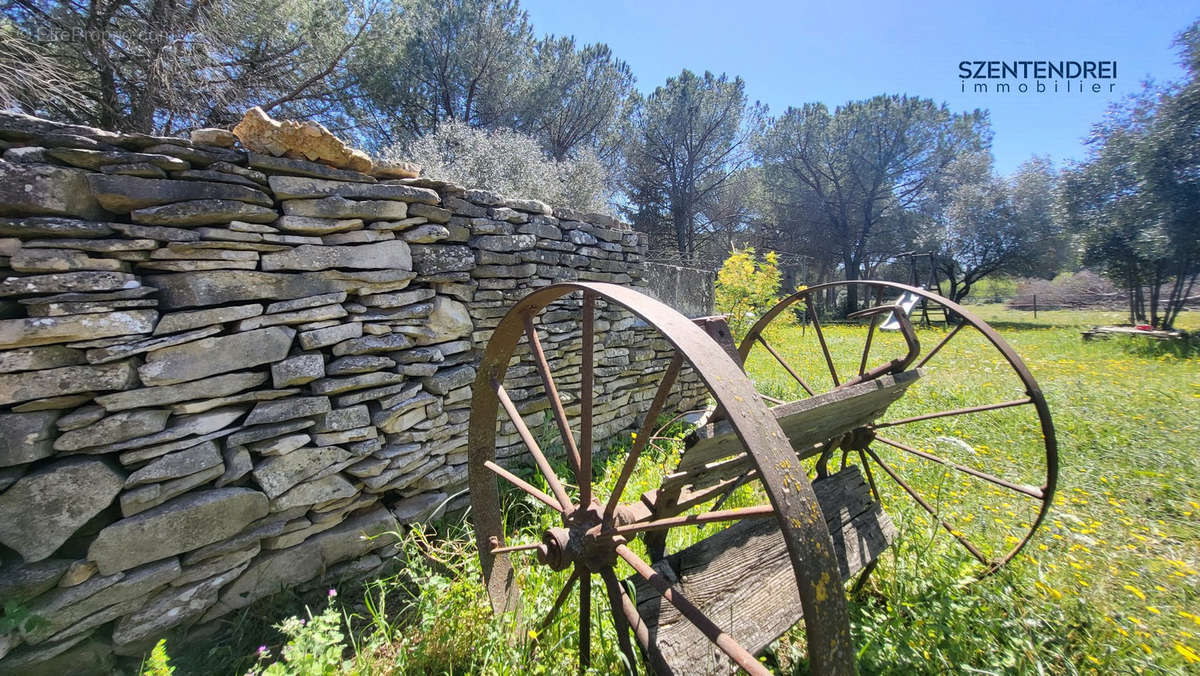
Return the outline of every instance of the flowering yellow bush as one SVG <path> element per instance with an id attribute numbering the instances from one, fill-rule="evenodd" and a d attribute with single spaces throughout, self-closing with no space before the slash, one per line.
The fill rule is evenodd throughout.
<path id="1" fill-rule="evenodd" d="M 776 252 L 767 252 L 760 261 L 756 260 L 754 248 L 733 251 L 718 272 L 715 284 L 715 304 L 718 312 L 728 315 L 730 328 L 736 338 L 740 339 L 758 318 L 778 302 L 781 278 Z"/>

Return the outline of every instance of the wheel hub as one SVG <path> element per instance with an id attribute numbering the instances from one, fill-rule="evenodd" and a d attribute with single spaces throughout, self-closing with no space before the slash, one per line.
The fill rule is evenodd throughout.
<path id="1" fill-rule="evenodd" d="M 616 547 L 626 543 L 627 539 L 619 534 L 612 528 L 604 528 L 603 508 L 597 501 L 586 507 L 576 504 L 574 510 L 565 517 L 564 526 L 547 528 L 543 533 L 537 552 L 538 562 L 556 571 L 563 570 L 572 565 L 585 567 L 592 573 L 612 567 L 617 559 Z M 613 525 L 618 526 L 633 521 L 628 508 L 619 505 L 614 514 Z"/>

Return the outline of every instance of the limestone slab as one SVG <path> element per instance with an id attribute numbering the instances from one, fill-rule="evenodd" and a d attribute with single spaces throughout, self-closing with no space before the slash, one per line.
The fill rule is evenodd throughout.
<path id="1" fill-rule="evenodd" d="M 407 202 L 384 200 L 352 200 L 337 196 L 331 196 L 318 199 L 285 200 L 282 204 L 285 215 L 332 219 L 361 219 L 365 221 L 405 219 L 409 208 Z"/>
<path id="2" fill-rule="evenodd" d="M 271 369 L 273 386 L 279 388 L 306 384 L 325 376 L 325 362 L 323 354 L 319 353 L 297 355 L 272 365 Z"/>
<path id="3" fill-rule="evenodd" d="M 26 248 L 21 249 L 9 258 L 9 266 L 17 272 L 34 273 L 43 273 L 81 271 L 125 271 L 128 267 L 119 261 L 105 258 L 93 258 L 82 252 L 62 249 L 36 248 Z"/>
<path id="4" fill-rule="evenodd" d="M 155 351 L 148 354 L 146 363 L 137 370 L 144 385 L 153 386 L 174 384 L 203 378 L 214 375 L 278 361 L 286 357 L 296 332 L 288 327 L 271 327 L 227 336 L 212 337 Z"/>
<path id="5" fill-rule="evenodd" d="M 263 315 L 240 321 L 235 328 L 239 331 L 247 331 L 270 326 L 305 324 L 339 319 L 346 316 L 347 312 L 341 304 L 332 304 L 319 307 Z"/>
<path id="6" fill-rule="evenodd" d="M 16 551 L 29 563 L 47 558 L 84 524 L 109 505 L 120 490 L 125 475 L 104 460 L 73 458 L 55 462 L 25 475 L 0 496 L 0 543 Z"/>
<path id="7" fill-rule="evenodd" d="M 332 219 L 284 215 L 272 224 L 278 229 L 303 235 L 320 236 L 353 231 L 363 228 L 364 223 L 362 219 Z"/>
<path id="8" fill-rule="evenodd" d="M 44 217 L 12 218 L 0 218 L 0 236 L 18 236 L 28 239 L 39 237 L 105 237 L 111 235 L 114 230 L 111 223 L 80 220 L 74 218 Z"/>
<path id="9" fill-rule="evenodd" d="M 90 349 L 86 353 L 86 358 L 89 363 L 96 364 L 106 363 L 138 354 L 149 352 L 187 343 L 211 336 L 221 331 L 221 326 L 208 326 L 196 330 L 151 338 L 107 347 Z"/>
<path id="10" fill-rule="evenodd" d="M 84 355 L 82 351 L 69 348 L 59 345 L 49 345 L 44 346 L 8 349 L 0 352 L 0 373 L 47 369 L 84 363 Z"/>
<path id="11" fill-rule="evenodd" d="M 277 157 L 252 151 L 248 153 L 249 166 L 269 172 L 329 179 L 339 181 L 366 182 L 375 182 L 374 178 L 361 172 L 337 168 L 324 164 L 291 157 Z"/>
<path id="12" fill-rule="evenodd" d="M 299 338 L 300 345 L 305 349 L 319 349 L 340 343 L 347 340 L 361 337 L 363 332 L 362 323 L 348 323 L 310 331 L 301 332 Z"/>
<path id="13" fill-rule="evenodd" d="M 288 312 L 334 304 L 344 303 L 348 293 L 342 291 L 276 302 L 267 306 L 266 312 L 270 314 Z"/>
<path id="14" fill-rule="evenodd" d="M 350 459 L 350 454 L 340 448 L 332 446 L 301 448 L 280 456 L 271 457 L 258 464 L 252 472 L 254 479 L 269 497 L 276 498 L 298 484 L 315 475 L 327 467 Z"/>
<path id="15" fill-rule="evenodd" d="M 123 213 L 138 209 L 171 203 L 198 200 L 230 200 L 270 207 L 274 201 L 260 190 L 223 182 L 205 182 L 190 180 L 164 180 L 140 178 L 129 176 L 93 174 L 87 178 L 101 206 L 115 213 Z"/>
<path id="16" fill-rule="evenodd" d="M 361 199 L 399 200 L 407 202 L 418 202 L 437 205 L 440 200 L 438 193 L 432 190 L 400 184 L 386 183 L 356 183 L 301 177 L 275 175 L 268 178 L 269 184 L 276 197 L 281 200 L 336 196 Z"/>
<path id="17" fill-rule="evenodd" d="M 354 496 L 359 492 L 350 482 L 339 474 L 333 474 L 323 478 L 298 484 L 277 498 L 273 499 L 271 506 L 272 511 L 280 511 L 307 505 L 317 505 L 330 501 Z"/>
<path id="18" fill-rule="evenodd" d="M 61 451 L 74 451 L 90 447 L 116 443 L 134 438 L 157 433 L 165 429 L 170 412 L 166 410 L 152 409 L 141 409 L 117 413 L 92 424 L 85 428 L 64 433 L 54 443 L 54 449 Z"/>
<path id="19" fill-rule="evenodd" d="M 278 219 L 278 214 L 273 208 L 232 200 L 207 199 L 182 202 L 150 207 L 135 210 L 130 214 L 135 223 L 149 225 L 176 226 L 217 225 L 236 220 L 257 223 L 270 223 Z"/>
<path id="20" fill-rule="evenodd" d="M 268 499 L 263 493 L 245 488 L 222 488 L 188 494 L 147 511 L 116 522 L 101 530 L 88 550 L 88 559 L 96 562 L 101 574 L 107 575 L 205 546 L 236 534 L 253 521 L 266 516 L 269 510 Z"/>
<path id="21" fill-rule="evenodd" d="M 75 272 L 56 273 L 22 276 L 7 276 L 0 280 L 0 297 L 21 295 L 46 294 L 55 294 L 67 292 L 115 291 L 125 289 L 132 289 L 141 286 L 139 280 L 132 274 L 120 272 L 100 271 L 81 271 Z"/>
<path id="22" fill-rule="evenodd" d="M 154 310 L 131 310 L 106 313 L 75 315 L 59 317 L 42 317 L 0 320 L 0 350 L 68 342 L 115 336 L 151 333 L 159 313 Z"/>
<path id="23" fill-rule="evenodd" d="M 212 441 L 206 441 L 190 448 L 159 457 L 127 477 L 124 484 L 126 489 L 146 484 L 164 481 L 190 475 L 222 464 L 223 460 L 216 443 Z"/>
<path id="24" fill-rule="evenodd" d="M 179 402 L 226 396 L 250 389 L 266 382 L 267 374 L 254 372 L 227 374 L 180 384 L 145 388 L 96 397 L 96 403 L 111 412 L 148 406 L 163 405 Z"/>
<path id="25" fill-rule="evenodd" d="M 258 390 L 204 400 L 175 404 L 171 406 L 172 414 L 183 415 L 205 412 L 220 407 L 260 402 L 292 396 L 301 392 L 296 388 Z"/>
<path id="26" fill-rule="evenodd" d="M 53 445 L 56 434 L 55 423 L 62 412 L 51 410 L 25 413 L 0 413 L 0 467 L 7 467 L 26 463 L 53 455 L 54 451 Z"/>
<path id="27" fill-rule="evenodd" d="M 192 329 L 232 322 L 257 316 L 263 313 L 263 306 L 259 304 L 248 304 L 228 307 L 222 307 L 193 311 L 178 312 L 166 314 L 161 317 L 154 331 L 154 335 L 160 335 L 185 331 Z"/>
<path id="28" fill-rule="evenodd" d="M 148 275 L 145 282 L 160 289 L 160 308 L 175 309 L 264 300 L 278 301 L 343 291 L 359 293 L 372 293 L 403 289 L 414 276 L 413 272 L 401 270 L 345 271 L 329 270 L 316 272 L 280 273 L 279 272 L 229 271 L 206 271 L 165 275 Z"/>
<path id="29" fill-rule="evenodd" d="M 412 262 L 408 243 L 394 240 L 353 246 L 324 246 L 304 245 L 288 251 L 269 254 L 261 258 L 262 269 L 266 271 L 283 270 L 293 270 L 314 271 L 334 268 L 355 269 L 379 269 L 412 270 Z"/>
<path id="30" fill-rule="evenodd" d="M 397 334 L 389 334 L 378 336 L 368 336 L 344 341 L 334 346 L 333 353 L 337 356 L 373 354 L 391 352 L 408 349 L 413 346 L 414 342 L 406 336 Z"/>
<path id="31" fill-rule="evenodd" d="M 329 398 L 325 396 L 315 396 L 313 397 L 299 397 L 274 401 L 262 402 L 256 405 L 244 422 L 247 425 L 270 424 L 327 413 L 331 408 Z"/>
<path id="32" fill-rule="evenodd" d="M 240 445 L 265 440 L 299 431 L 314 426 L 314 421 L 305 419 L 247 427 L 231 435 L 226 443 Z"/>
<path id="33" fill-rule="evenodd" d="M 260 455 L 273 456 L 283 456 L 307 445 L 311 438 L 308 434 L 297 433 L 249 444 L 248 449 Z"/>
<path id="34" fill-rule="evenodd" d="M 86 392 L 128 389 L 137 383 L 136 371 L 131 360 L 102 365 L 69 366 L 39 371 L 0 375 L 0 405 L 10 404 L 49 397 Z"/>
<path id="35" fill-rule="evenodd" d="M 89 172 L 78 169 L 36 164 L 30 165 L 11 163 L 0 159 L 0 216 L 15 215 L 45 215 L 70 216 L 91 220 L 102 220 L 107 214 L 90 190 L 87 179 Z"/>

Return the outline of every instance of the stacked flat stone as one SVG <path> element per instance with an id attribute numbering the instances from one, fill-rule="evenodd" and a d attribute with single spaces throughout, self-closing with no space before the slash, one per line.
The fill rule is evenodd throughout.
<path id="1" fill-rule="evenodd" d="M 0 112 L 0 548 L 0 601 L 15 601 L 46 621 L 0 636 L 0 673 L 73 659 L 104 666 L 112 655 L 138 655 L 170 628 L 208 622 L 279 590 L 375 574 L 394 556 L 387 533 L 464 504 L 470 391 L 480 350 L 509 306 L 531 290 L 563 279 L 639 284 L 646 240 L 612 219 L 425 179 L 399 179 L 240 150 L 229 133 L 206 129 L 191 140 L 116 133 Z M 627 314 L 602 306 L 597 319 L 596 439 L 606 439 L 638 422 L 670 357 L 670 347 Z M 580 354 L 578 301 L 558 303 L 543 319 L 542 340 L 564 396 L 578 391 Z M 510 370 L 509 391 L 537 430 L 545 423 L 546 402 L 527 354 Z M 501 424 L 501 456 L 514 463 L 522 458 L 513 427 Z M 702 391 L 687 371 L 671 403 L 687 404 Z"/>

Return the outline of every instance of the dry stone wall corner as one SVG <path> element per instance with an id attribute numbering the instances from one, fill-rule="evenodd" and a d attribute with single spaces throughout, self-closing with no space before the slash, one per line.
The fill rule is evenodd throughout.
<path id="1" fill-rule="evenodd" d="M 67 658 L 100 670 L 116 655 L 139 655 L 166 631 L 213 620 L 288 586 L 326 584 L 344 575 L 367 576 L 395 562 L 388 537 L 370 538 L 464 505 L 470 390 L 480 350 L 508 308 L 531 290 L 559 281 L 590 280 L 642 286 L 646 240 L 612 219 L 422 178 L 411 164 L 380 164 L 301 123 L 276 122 L 256 113 L 236 130 L 199 129 L 188 139 L 127 135 L 0 112 L 0 395 L 0 602 L 16 601 L 48 621 L 35 631 L 0 634 L 0 675 Z M 635 424 L 669 359 L 669 346 L 613 307 L 599 315 L 596 439 L 611 437 Z M 551 367 L 567 381 L 579 362 L 579 340 L 569 304 L 543 324 Z M 515 387 L 510 392 L 524 412 L 546 408 L 534 389 Z M 498 456 L 511 459 L 521 451 L 514 429 L 502 424 Z M 685 376 L 677 401 L 696 395 L 697 381 Z M 518 378 L 533 367 L 513 366 Z"/>

